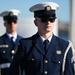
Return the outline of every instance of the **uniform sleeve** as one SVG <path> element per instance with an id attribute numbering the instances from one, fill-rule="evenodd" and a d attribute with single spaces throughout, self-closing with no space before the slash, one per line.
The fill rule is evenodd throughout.
<path id="1" fill-rule="evenodd" d="M 70 50 L 69 50 L 66 58 L 65 69 L 64 75 L 74 75 L 74 63 L 72 57 L 73 59 L 72 49 L 70 47 Z"/>

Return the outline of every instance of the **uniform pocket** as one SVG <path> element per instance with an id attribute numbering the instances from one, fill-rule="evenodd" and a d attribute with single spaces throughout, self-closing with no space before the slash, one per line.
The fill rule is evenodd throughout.
<path id="1" fill-rule="evenodd" d="M 52 59 L 51 57 L 52 62 L 59 64 L 61 64 L 63 61 L 63 55 L 61 54 L 56 54 L 56 53 L 52 55 Z"/>

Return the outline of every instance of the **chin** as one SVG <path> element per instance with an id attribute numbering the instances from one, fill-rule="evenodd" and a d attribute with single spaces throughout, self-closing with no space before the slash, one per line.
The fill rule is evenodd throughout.
<path id="1" fill-rule="evenodd" d="M 51 30 L 52 29 L 47 29 L 45 30 L 50 32 Z"/>

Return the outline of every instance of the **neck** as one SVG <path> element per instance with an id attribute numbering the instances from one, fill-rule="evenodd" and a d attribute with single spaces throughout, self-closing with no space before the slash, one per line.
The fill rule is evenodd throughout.
<path id="1" fill-rule="evenodd" d="M 48 33 L 44 34 L 39 34 L 46 39 L 47 39 L 53 34 L 51 33 Z"/>
<path id="2" fill-rule="evenodd" d="M 12 35 L 13 35 L 17 32 L 6 32 Z"/>

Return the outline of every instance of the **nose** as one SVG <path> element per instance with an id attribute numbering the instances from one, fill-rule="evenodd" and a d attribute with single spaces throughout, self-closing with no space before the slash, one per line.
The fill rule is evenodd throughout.
<path id="1" fill-rule="evenodd" d="M 47 19 L 45 23 L 47 24 L 52 23 L 48 20 Z"/>

